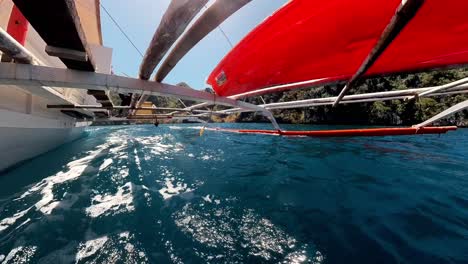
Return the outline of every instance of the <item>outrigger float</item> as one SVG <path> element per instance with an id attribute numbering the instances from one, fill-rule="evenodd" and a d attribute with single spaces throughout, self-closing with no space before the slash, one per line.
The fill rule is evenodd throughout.
<path id="1" fill-rule="evenodd" d="M 378 128 L 351 130 L 285 131 L 277 123 L 271 110 L 392 100 L 412 100 L 423 97 L 468 93 L 468 78 L 436 87 L 347 95 L 363 79 L 377 76 L 410 73 L 468 65 L 468 20 L 466 16 L 467 0 L 388 0 L 384 1 L 366 0 L 335 0 L 329 1 L 307 0 L 291 0 L 258 26 L 230 51 L 208 77 L 208 82 L 214 90 L 215 94 L 164 83 L 164 79 L 184 56 L 200 41 L 230 16 L 248 4 L 251 0 L 172 0 L 146 51 L 140 67 L 139 78 L 129 78 L 102 71 L 102 53 L 94 53 L 85 32 L 86 17 L 80 17 L 74 0 L 51 0 L 39 1 L 13 0 L 16 12 L 21 13 L 17 25 L 31 24 L 46 44 L 45 51 L 49 56 L 59 58 L 66 68 L 45 66 L 32 52 L 22 45 L 26 32 L 16 29 L 0 30 L 0 50 L 12 60 L 0 63 L 0 85 L 7 87 L 13 85 L 23 88 L 28 93 L 40 96 L 50 87 L 84 90 L 96 99 L 94 104 L 63 103 L 45 105 L 49 111 L 57 111 L 74 116 L 74 122 L 96 120 L 120 120 L 109 113 L 113 109 L 125 110 L 128 115 L 121 120 L 133 120 L 141 118 L 134 114 L 136 110 L 151 110 L 157 114 L 141 117 L 142 119 L 165 118 L 200 118 L 212 115 L 225 115 L 243 112 L 257 112 L 269 119 L 273 126 L 273 130 L 213 129 L 214 131 L 287 136 L 335 137 L 340 136 L 389 136 L 419 134 L 441 134 L 457 127 L 430 127 L 434 122 L 468 108 L 468 100 L 456 105 L 420 124 L 404 128 Z M 309 88 L 338 83 L 346 84 L 338 96 L 257 105 L 241 101 L 248 97 L 300 88 Z M 141 107 L 149 96 L 163 96 L 196 101 L 200 104 L 180 108 Z M 108 92 L 118 93 L 122 98 L 131 97 L 125 105 L 114 105 L 107 96 Z M 207 105 L 228 106 L 227 110 L 216 111 L 206 110 Z M 99 9 L 99 0 L 88 0 Z M 83 115 L 89 113 L 105 113 L 105 115 Z M 154 80 L 150 77 L 159 65 Z"/>

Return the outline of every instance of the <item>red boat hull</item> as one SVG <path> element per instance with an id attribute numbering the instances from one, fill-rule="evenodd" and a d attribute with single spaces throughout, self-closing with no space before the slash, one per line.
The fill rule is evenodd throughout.
<path id="1" fill-rule="evenodd" d="M 315 86 L 349 79 L 358 69 L 375 45 L 398 8 L 402 0 L 292 0 L 262 23 L 241 41 L 220 63 L 209 76 L 208 81 L 219 95 L 229 96 L 277 85 L 313 80 L 318 80 Z M 468 63 L 468 21 L 467 16 L 468 0 L 426 0 L 415 16 L 368 71 L 366 76 L 418 71 Z"/>

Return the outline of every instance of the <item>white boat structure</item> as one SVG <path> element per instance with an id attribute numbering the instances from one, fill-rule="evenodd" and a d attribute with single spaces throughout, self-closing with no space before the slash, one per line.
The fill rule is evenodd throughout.
<path id="1" fill-rule="evenodd" d="M 412 99 L 416 97 L 468 93 L 468 78 L 452 83 L 436 87 L 351 95 L 345 95 L 360 80 L 367 77 L 375 65 L 392 45 L 399 45 L 399 37 L 412 22 L 419 19 L 418 12 L 439 12 L 425 9 L 430 4 L 423 0 L 391 0 L 396 3 L 396 10 L 381 10 L 391 15 L 379 34 L 373 35 L 375 42 L 352 74 L 342 75 L 338 78 L 288 78 L 287 82 L 269 82 L 271 76 L 257 76 L 251 81 L 264 82 L 253 88 L 248 86 L 251 76 L 233 79 L 228 71 L 233 55 L 229 54 L 216 70 L 211 84 L 215 86 L 215 94 L 164 83 L 164 79 L 182 58 L 201 40 L 220 25 L 224 20 L 250 2 L 250 0 L 172 0 L 146 52 L 140 67 L 139 78 L 132 78 L 111 74 L 111 49 L 102 46 L 100 22 L 100 4 L 98 0 L 50 0 L 38 1 L 16 0 L 0 0 L 0 49 L 3 54 L 0 66 L 0 171 L 80 136 L 83 129 L 95 120 L 125 121 L 139 119 L 186 118 L 200 118 L 215 114 L 224 115 L 242 112 L 259 112 L 272 122 L 273 130 L 223 130 L 227 132 L 269 134 L 291 136 L 372 136 L 444 133 L 457 127 L 428 127 L 431 123 L 468 107 L 468 101 L 458 104 L 423 123 L 407 128 L 330 131 L 285 131 L 280 128 L 271 111 L 277 109 L 356 103 L 389 100 Z M 244 102 L 244 98 L 284 90 L 308 87 L 314 87 L 338 82 L 347 84 L 340 94 L 335 97 L 256 105 Z M 279 11 L 272 15 L 230 52 L 236 52 L 263 31 L 271 30 L 274 23 L 286 15 L 284 10 L 303 10 L 297 17 L 309 15 L 303 11 L 312 3 L 320 5 L 319 1 L 291 0 Z M 148 96 L 164 96 L 200 102 L 200 104 L 182 108 L 142 107 Z M 127 105 L 115 105 L 108 99 L 109 92 L 131 97 Z M 450 63 L 442 62 L 440 66 L 448 67 L 468 63 L 463 57 Z M 111 109 L 123 109 L 129 114 L 125 117 L 110 116 Z M 226 91 L 223 86 L 238 82 L 240 88 L 242 80 L 245 90 L 233 89 Z M 224 105 L 230 109 L 219 111 L 203 109 L 212 105 Z M 135 110 L 151 110 L 154 114 L 141 116 L 135 114 Z M 297 36 L 294 43 L 310 41 L 306 36 Z M 419 66 L 416 70 L 431 70 L 433 66 Z M 159 64 L 158 70 L 153 81 L 151 76 Z M 456 0 L 456 4 L 466 7 L 466 3 Z M 460 27 L 458 31 L 467 31 L 468 27 Z M 364 5 L 371 0 L 366 0 L 356 4 Z M 350 4 L 350 0 L 342 0 L 343 4 Z M 385 73 L 399 73 L 396 69 Z"/>
<path id="2" fill-rule="evenodd" d="M 71 89 L 55 86 L 47 86 L 39 84 L 27 85 L 13 82 L 2 84 L 0 90 L 0 170 L 35 156 L 81 136 L 84 130 L 96 116 L 107 116 L 107 111 L 99 110 L 93 112 L 85 109 L 69 111 L 52 111 L 46 107 L 51 104 L 103 104 L 85 90 Z M 1 0 L 0 5 L 0 45 L 2 65 L 14 65 L 18 63 L 24 63 L 39 66 L 67 69 L 67 65 L 57 57 L 49 55 L 52 47 L 47 44 L 41 36 L 45 32 L 38 32 L 31 26 L 11 0 Z M 111 50 L 103 47 L 98 13 L 99 9 L 98 2 L 81 0 L 75 11 L 87 21 L 83 26 L 84 34 L 89 44 L 90 50 L 99 63 L 98 72 L 110 74 Z M 3 69 L 1 73 L 6 73 Z"/>

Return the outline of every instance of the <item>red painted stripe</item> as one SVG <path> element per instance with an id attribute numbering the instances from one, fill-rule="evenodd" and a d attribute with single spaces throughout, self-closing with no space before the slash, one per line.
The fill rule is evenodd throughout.
<path id="1" fill-rule="evenodd" d="M 7 29 L 8 34 L 10 35 L 23 46 L 25 45 L 28 29 L 29 23 L 20 11 L 16 6 L 13 6 L 13 8 L 11 12 L 8 24 Z"/>
<path id="2" fill-rule="evenodd" d="M 320 137 L 348 137 L 371 136 L 386 136 L 409 135 L 434 134 L 441 134 L 452 130 L 456 130 L 457 126 L 446 126 L 444 127 L 427 127 L 418 129 L 413 127 L 403 128 L 381 128 L 359 129 L 337 130 L 325 130 L 303 131 L 288 131 L 266 130 L 258 130 L 236 129 L 225 129 L 221 128 L 209 129 L 209 130 L 234 133 L 257 134 L 264 134 L 288 136 L 297 136 Z"/>

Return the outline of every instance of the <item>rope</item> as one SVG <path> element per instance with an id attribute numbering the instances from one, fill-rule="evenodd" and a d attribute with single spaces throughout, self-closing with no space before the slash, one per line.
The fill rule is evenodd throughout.
<path id="1" fill-rule="evenodd" d="M 229 38 L 225 32 L 221 27 L 219 24 L 217 27 L 218 29 L 222 34 L 232 50 L 234 47 L 233 43 L 232 42 Z M 206 4 L 204 5 L 205 9 L 208 9 L 208 7 Z"/>
<path id="2" fill-rule="evenodd" d="M 120 31 L 124 36 L 130 43 L 141 56 L 142 57 L 144 57 L 143 53 L 141 52 L 130 38 L 121 27 L 118 23 L 108 11 L 101 2 L 100 5 L 105 12 L 110 18 Z"/>
<path id="3" fill-rule="evenodd" d="M 229 44 L 232 50 L 234 47 L 231 41 L 227 35 L 221 27 L 222 26 L 218 26 L 219 31 L 222 33 L 226 40 Z"/>

